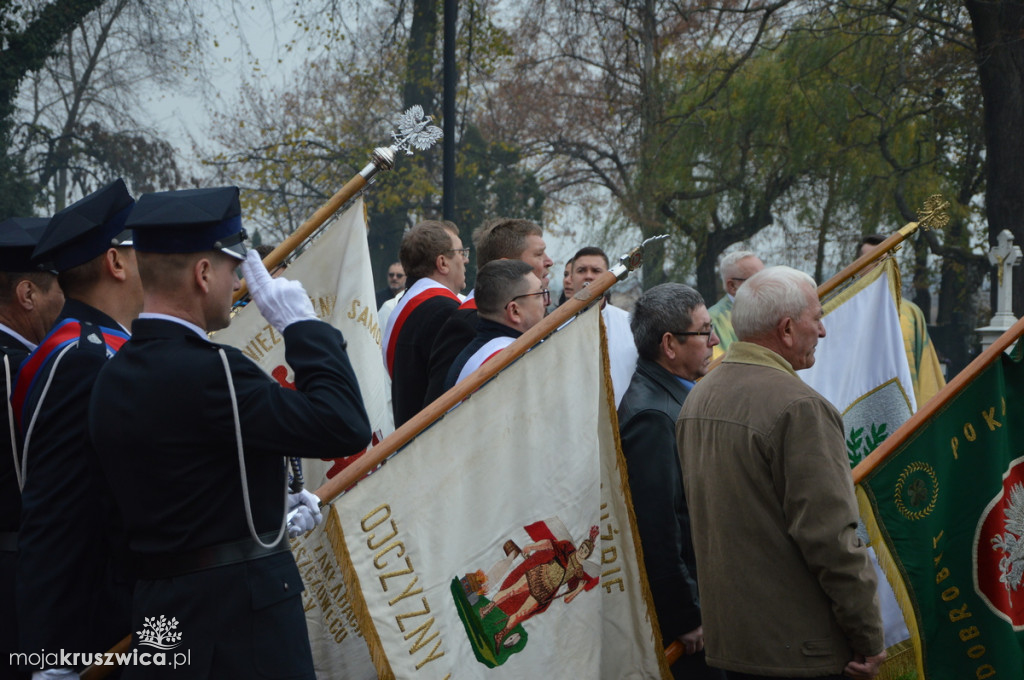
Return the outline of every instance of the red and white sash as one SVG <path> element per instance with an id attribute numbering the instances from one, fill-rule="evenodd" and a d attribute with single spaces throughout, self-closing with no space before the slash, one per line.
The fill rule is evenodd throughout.
<path id="1" fill-rule="evenodd" d="M 395 346 L 401 330 L 408 316 L 421 304 L 427 300 L 439 296 L 446 296 L 460 303 L 458 296 L 441 283 L 428 278 L 421 278 L 413 285 L 399 301 L 389 318 L 382 343 L 384 360 L 389 376 L 393 377 L 393 367 Z"/>
<path id="2" fill-rule="evenodd" d="M 467 296 L 458 309 L 468 309 L 477 310 L 477 305 L 475 299 L 475 290 L 472 290 Z"/>
<path id="3" fill-rule="evenodd" d="M 516 338 L 505 336 L 500 336 L 489 341 L 485 344 L 471 356 L 459 374 L 456 383 L 460 382 L 470 375 L 474 371 L 506 347 L 514 342 Z"/>

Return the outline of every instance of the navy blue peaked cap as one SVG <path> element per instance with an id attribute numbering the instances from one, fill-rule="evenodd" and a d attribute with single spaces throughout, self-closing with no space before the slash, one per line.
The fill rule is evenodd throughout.
<path id="1" fill-rule="evenodd" d="M 190 253 L 219 250 L 237 259 L 244 259 L 246 251 L 244 243 L 247 235 L 242 226 L 238 187 L 234 186 L 149 193 L 141 196 L 127 223 L 134 231 L 134 247 L 140 252 L 167 253 Z"/>
<path id="2" fill-rule="evenodd" d="M 118 178 L 109 184 L 56 213 L 51 219 L 34 252 L 33 259 L 39 262 L 51 262 L 54 269 L 62 272 L 86 263 L 104 252 L 112 246 L 131 246 L 131 234 L 125 232 L 125 223 L 134 203 L 122 179 Z"/>
<path id="3" fill-rule="evenodd" d="M 0 222 L 0 271 L 9 272 L 27 272 L 44 270 L 45 267 L 32 261 L 32 254 L 49 221 L 49 218 L 23 217 L 12 217 Z"/>

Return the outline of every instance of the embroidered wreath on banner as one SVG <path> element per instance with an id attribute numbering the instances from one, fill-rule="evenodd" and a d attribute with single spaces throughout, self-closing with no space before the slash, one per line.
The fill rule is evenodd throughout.
<path id="1" fill-rule="evenodd" d="M 894 501 L 900 513 L 910 520 L 918 520 L 924 518 L 932 512 L 938 499 L 939 487 L 937 476 L 933 468 L 925 463 L 919 461 L 909 464 L 900 475 L 894 489 Z M 931 484 L 931 489 L 921 476 L 909 479 L 916 472 L 922 472 L 926 474 Z M 911 510 L 905 501 L 905 496 L 911 506 L 921 507 L 927 498 L 927 505 L 921 510 Z"/>

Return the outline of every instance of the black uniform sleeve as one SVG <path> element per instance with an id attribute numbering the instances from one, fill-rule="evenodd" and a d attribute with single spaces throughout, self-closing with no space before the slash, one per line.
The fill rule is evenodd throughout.
<path id="1" fill-rule="evenodd" d="M 360 453 L 370 443 L 371 431 L 356 377 L 346 353 L 341 333 L 326 323 L 310 320 L 291 324 L 285 330 L 286 360 L 295 372 L 295 390 L 288 389 L 269 379 L 256 365 L 237 350 L 227 348 L 242 422 L 243 441 L 247 452 L 320 458 L 336 458 Z"/>

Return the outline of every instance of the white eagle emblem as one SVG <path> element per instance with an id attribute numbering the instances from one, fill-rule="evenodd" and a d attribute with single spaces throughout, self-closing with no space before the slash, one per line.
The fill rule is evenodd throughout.
<path id="1" fill-rule="evenodd" d="M 1000 560 L 999 565 L 1001 572 L 1000 581 L 1008 591 L 1015 591 L 1019 589 L 1024 575 L 1024 485 L 1017 483 L 1010 489 L 1010 504 L 1004 509 L 1006 533 L 1001 536 L 997 535 L 990 540 L 994 550 L 999 550 L 1003 552 L 1003 556 Z"/>

